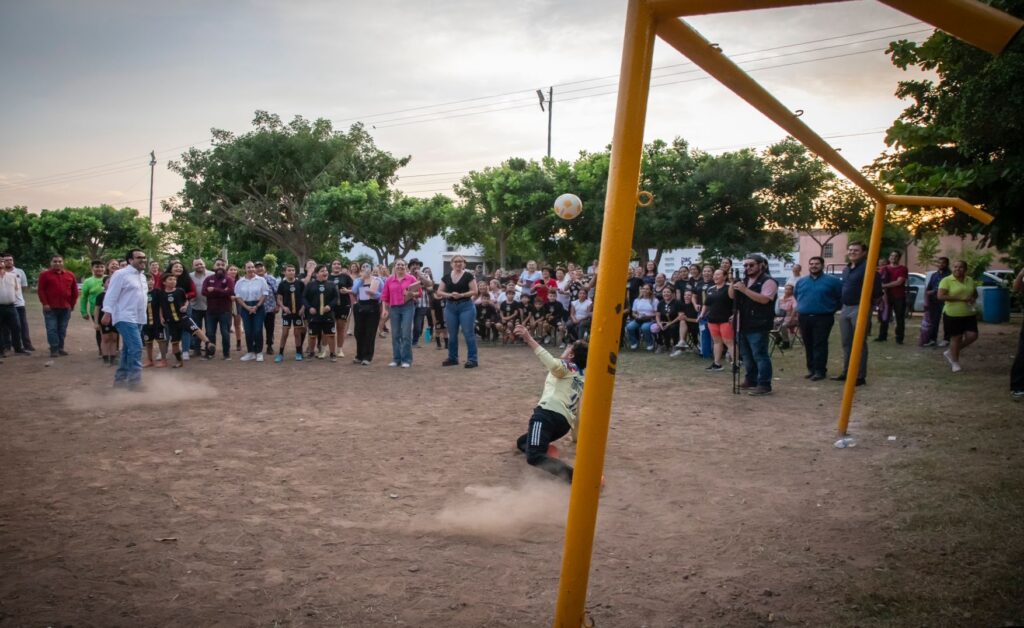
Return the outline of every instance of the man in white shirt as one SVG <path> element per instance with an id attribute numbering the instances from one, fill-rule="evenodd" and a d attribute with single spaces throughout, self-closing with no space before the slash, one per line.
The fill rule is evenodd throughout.
<path id="1" fill-rule="evenodd" d="M 28 287 L 27 277 L 25 273 L 22 269 L 15 267 L 15 261 L 13 256 L 9 253 L 4 253 L 2 262 L 6 272 L 13 273 L 17 276 L 21 286 L 21 290 L 15 301 L 15 306 L 18 316 L 22 339 L 22 343 L 24 350 L 31 352 L 35 350 L 30 337 L 27 315 L 25 305 L 24 294 Z"/>
<path id="2" fill-rule="evenodd" d="M 16 299 L 21 295 L 21 286 L 18 276 L 12 272 L 8 272 L 4 266 L 0 264 L 0 332 L 2 332 L 2 341 L 0 341 L 0 358 L 6 357 L 6 350 L 11 347 L 17 355 L 29 355 L 28 351 L 23 349 L 21 332 L 17 312 L 15 308 Z"/>
<path id="3" fill-rule="evenodd" d="M 108 283 L 103 303 L 102 325 L 113 325 L 122 339 L 122 352 L 119 366 L 115 374 L 114 387 L 132 390 L 139 390 L 142 379 L 142 343 L 141 330 L 147 319 L 146 310 L 148 289 L 146 275 L 147 258 L 145 253 L 138 249 L 133 249 L 125 256 L 129 265 L 113 273 Z"/>

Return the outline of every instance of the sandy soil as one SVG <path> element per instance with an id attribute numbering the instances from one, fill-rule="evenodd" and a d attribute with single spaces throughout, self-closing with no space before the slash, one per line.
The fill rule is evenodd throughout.
<path id="1" fill-rule="evenodd" d="M 480 369 L 440 369 L 441 351 L 417 348 L 413 370 L 387 369 L 390 341 L 381 341 L 373 367 L 321 361 L 283 364 L 191 361 L 183 371 L 146 370 L 147 394 L 111 391 L 112 370 L 97 360 L 88 327 L 73 319 L 69 343 L 73 355 L 46 366 L 44 357 L 9 359 L 0 368 L 5 383 L 0 424 L 0 626 L 541 626 L 550 625 L 557 591 L 568 489 L 527 465 L 513 446 L 541 389 L 544 373 L 527 349 L 482 348 Z M 886 405 L 887 393 L 880 385 L 863 388 L 853 425 L 861 446 L 840 452 L 832 448 L 840 387 L 833 382 L 805 383 L 799 351 L 777 361 L 777 393 L 770 398 L 733 397 L 728 374 L 708 374 L 694 357 L 626 355 L 621 358 L 587 608 L 597 626 L 820 625 L 832 624 L 850 586 L 868 587 L 887 550 L 879 531 L 897 506 L 878 486 L 878 472 L 902 445 L 860 428 L 860 417 Z M 574 458 L 574 446 L 561 442 L 562 457 Z"/>

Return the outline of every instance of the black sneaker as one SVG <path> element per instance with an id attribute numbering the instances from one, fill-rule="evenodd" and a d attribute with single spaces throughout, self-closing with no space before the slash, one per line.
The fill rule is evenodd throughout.
<path id="1" fill-rule="evenodd" d="M 57 353 L 59 354 L 57 355 L 64 357 L 69 356 L 69 353 L 62 349 L 59 349 Z"/>
<path id="2" fill-rule="evenodd" d="M 464 368 L 469 369 L 478 367 L 478 363 L 473 361 L 467 361 L 464 366 Z"/>
<path id="3" fill-rule="evenodd" d="M 1016 401 L 1020 401 L 1020 400 L 1024 399 L 1024 390 L 1015 390 L 1011 392 L 1011 398 Z"/>
<path id="4" fill-rule="evenodd" d="M 453 366 L 459 365 L 458 361 L 455 361 L 447 359 L 440 364 L 444 367 Z"/>
<path id="5" fill-rule="evenodd" d="M 707 371 L 719 372 L 724 370 L 724 367 L 722 365 L 713 363 L 713 364 L 706 368 Z"/>
<path id="6" fill-rule="evenodd" d="M 748 395 L 753 396 L 763 396 L 772 394 L 772 389 L 766 386 L 757 386 L 748 392 Z"/>

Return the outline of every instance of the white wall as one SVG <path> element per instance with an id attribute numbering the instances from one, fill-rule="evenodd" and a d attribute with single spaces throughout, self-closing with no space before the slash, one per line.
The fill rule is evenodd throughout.
<path id="1" fill-rule="evenodd" d="M 658 272 L 665 273 L 669 279 L 674 271 L 683 265 L 689 266 L 699 260 L 703 251 L 703 247 L 693 247 L 695 248 L 676 249 L 663 252 L 658 268 Z M 783 283 L 791 277 L 792 262 L 787 262 L 781 258 L 766 256 L 769 262 L 770 275 Z M 733 258 L 733 269 L 742 269 L 742 259 Z M 790 254 L 795 262 L 799 257 L 799 247 Z M 649 250 L 648 257 L 653 259 L 656 250 Z"/>
<path id="2" fill-rule="evenodd" d="M 424 266 L 430 268 L 436 277 L 440 277 L 444 261 L 452 254 L 457 252 L 468 257 L 483 254 L 479 247 L 454 247 L 451 252 L 447 243 L 442 236 L 435 236 L 427 241 L 422 247 L 409 253 L 405 259 L 417 258 L 423 262 Z M 366 255 L 376 262 L 377 256 L 372 250 L 359 243 L 355 243 L 352 250 L 346 255 L 351 258 Z M 476 264 L 468 264 L 471 270 Z"/>

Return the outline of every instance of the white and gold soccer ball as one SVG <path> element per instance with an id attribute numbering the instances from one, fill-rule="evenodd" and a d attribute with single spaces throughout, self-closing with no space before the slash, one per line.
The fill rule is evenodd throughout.
<path id="1" fill-rule="evenodd" d="M 555 201 L 553 208 L 554 212 L 561 218 L 565 220 L 572 220 L 579 216 L 583 210 L 582 203 L 578 196 L 570 193 L 566 193 L 559 196 Z"/>

